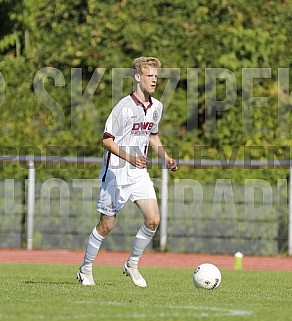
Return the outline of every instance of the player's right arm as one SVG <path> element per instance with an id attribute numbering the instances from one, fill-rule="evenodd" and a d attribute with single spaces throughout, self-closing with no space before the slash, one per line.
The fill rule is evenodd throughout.
<path id="1" fill-rule="evenodd" d="M 134 156 L 128 153 L 123 149 L 115 143 L 112 137 L 106 137 L 102 139 L 102 144 L 105 149 L 110 152 L 124 160 L 128 162 L 133 166 L 137 167 L 138 168 L 144 168 L 147 166 L 148 160 L 146 156 Z"/>

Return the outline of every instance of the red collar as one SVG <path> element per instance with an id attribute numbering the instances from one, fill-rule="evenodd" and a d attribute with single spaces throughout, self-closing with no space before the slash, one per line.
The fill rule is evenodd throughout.
<path id="1" fill-rule="evenodd" d="M 147 107 L 142 103 L 134 93 L 133 91 L 130 95 L 133 100 L 136 104 L 136 105 L 144 107 L 143 108 L 146 116 L 146 114 L 148 109 L 151 108 L 151 107 L 153 104 L 151 96 L 149 94 L 149 103 Z"/>

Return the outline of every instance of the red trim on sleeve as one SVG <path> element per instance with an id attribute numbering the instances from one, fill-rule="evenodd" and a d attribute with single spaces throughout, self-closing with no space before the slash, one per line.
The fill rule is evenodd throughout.
<path id="1" fill-rule="evenodd" d="M 114 141 L 115 138 L 116 137 L 111 134 L 107 132 L 104 132 L 103 137 L 104 138 L 112 138 Z"/>

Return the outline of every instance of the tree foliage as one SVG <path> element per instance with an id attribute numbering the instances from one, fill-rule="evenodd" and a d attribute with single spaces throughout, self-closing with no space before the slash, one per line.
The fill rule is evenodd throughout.
<path id="1" fill-rule="evenodd" d="M 289 0 L 275 1 L 220 1 L 216 0 L 204 1 L 137 1 L 129 0 L 114 1 L 74 0 L 60 1 L 0 0 L 0 70 L 2 77 L 0 81 L 1 126 L 2 132 L 0 145 L 23 152 L 45 153 L 49 150 L 64 155 L 76 154 L 76 145 L 87 156 L 101 156 L 102 150 L 100 140 L 104 122 L 114 104 L 113 91 L 113 68 L 129 68 L 134 57 L 145 55 L 159 56 L 164 68 L 179 68 L 179 81 L 175 85 L 170 102 L 166 106 L 160 130 L 164 142 L 179 158 L 190 159 L 196 157 L 193 146 L 210 146 L 207 157 L 216 157 L 218 148 L 223 148 L 229 158 L 237 145 L 241 148 L 238 157 L 244 158 L 244 146 L 261 146 L 259 158 L 267 159 L 267 146 L 276 146 L 281 156 L 284 146 L 291 146 L 289 123 L 291 104 L 289 80 L 291 63 L 291 4 Z M 243 68 L 270 68 L 272 75 L 253 80 L 252 97 L 247 96 Z M 156 95 L 159 99 L 166 90 L 168 79 L 162 79 Z M 215 78 L 208 76 L 206 69 L 222 68 Z M 264 106 L 259 106 L 253 97 L 268 97 Z M 279 82 L 279 68 L 288 69 L 288 81 L 285 73 Z M 195 173 L 203 179 L 207 179 L 206 170 L 200 170 Z M 189 177 L 189 171 L 183 169 L 177 174 L 181 177 Z M 124 92 L 130 91 L 132 84 L 125 79 Z M 75 176 L 89 175 L 85 170 Z M 222 175 L 222 171 L 217 171 L 217 175 Z"/>

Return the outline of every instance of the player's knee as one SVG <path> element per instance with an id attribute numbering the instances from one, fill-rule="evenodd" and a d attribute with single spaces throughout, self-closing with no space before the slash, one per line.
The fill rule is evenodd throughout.
<path id="1" fill-rule="evenodd" d="M 97 227 L 97 231 L 98 231 L 100 235 L 105 236 L 110 233 L 110 232 L 113 228 L 113 226 L 112 225 L 104 224 L 100 225 L 100 223 Z"/>
<path id="2" fill-rule="evenodd" d="M 110 217 L 111 218 L 102 215 L 100 220 L 97 226 L 97 230 L 102 236 L 106 236 L 113 228 L 114 227 L 115 219 Z"/>
<path id="3" fill-rule="evenodd" d="M 159 226 L 160 222 L 160 217 L 157 217 L 154 221 L 154 226 L 155 224 L 156 228 Z"/>
<path id="4" fill-rule="evenodd" d="M 148 220 L 147 219 L 146 225 L 150 230 L 154 231 L 158 228 L 160 221 L 160 217 L 159 216 L 157 217 L 152 218 Z"/>

